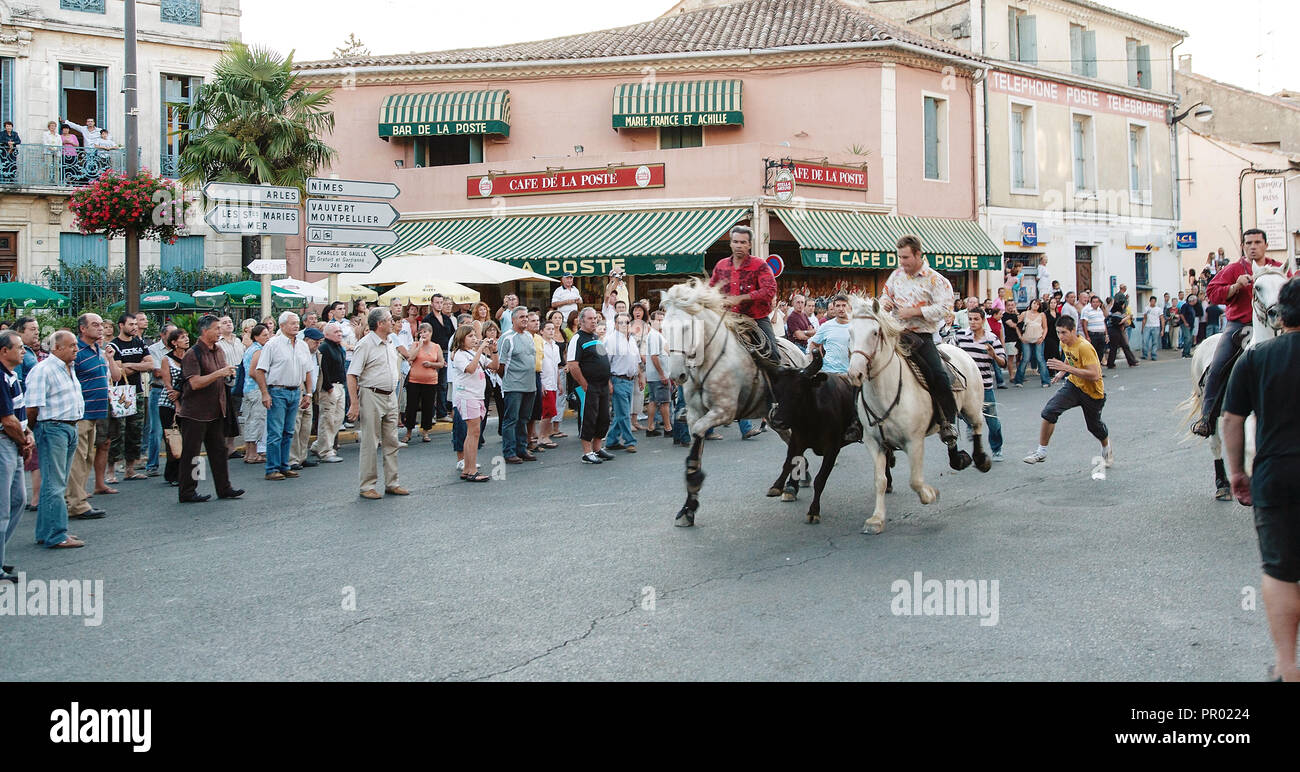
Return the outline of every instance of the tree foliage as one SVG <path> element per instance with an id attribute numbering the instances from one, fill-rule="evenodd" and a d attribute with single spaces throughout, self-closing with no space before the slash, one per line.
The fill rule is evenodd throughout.
<path id="1" fill-rule="evenodd" d="M 332 54 L 334 58 L 350 58 L 370 55 L 371 51 L 361 40 L 356 37 L 355 33 L 349 33 L 347 40 L 338 48 L 334 49 Z"/>

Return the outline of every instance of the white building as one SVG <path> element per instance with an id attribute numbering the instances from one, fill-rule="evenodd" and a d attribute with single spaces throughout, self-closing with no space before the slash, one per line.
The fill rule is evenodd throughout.
<path id="1" fill-rule="evenodd" d="M 0 153 L 0 276 L 31 281 L 45 268 L 66 264 L 119 265 L 123 259 L 124 243 L 79 234 L 66 204 L 73 190 L 108 163 L 123 169 L 123 151 L 80 151 L 69 161 L 41 146 L 47 123 L 61 116 L 82 125 L 91 117 L 119 143 L 124 139 L 124 98 L 123 2 L 119 0 L 0 0 L 0 120 L 12 121 L 23 142 L 14 154 Z M 228 42 L 239 38 L 239 0 L 137 0 L 139 130 L 142 167 L 173 176 L 180 148 L 176 137 L 167 134 L 177 128 L 176 106 L 189 101 L 212 70 Z M 141 265 L 236 270 L 241 267 L 241 242 L 238 236 L 218 236 L 201 224 L 174 245 L 142 242 Z"/>

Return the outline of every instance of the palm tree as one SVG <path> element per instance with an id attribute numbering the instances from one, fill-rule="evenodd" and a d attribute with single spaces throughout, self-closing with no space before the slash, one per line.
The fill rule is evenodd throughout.
<path id="1" fill-rule="evenodd" d="M 319 137 L 334 128 L 334 114 L 324 108 L 332 102 L 332 89 L 310 91 L 293 77 L 293 52 L 283 58 L 274 51 L 233 42 L 216 66 L 214 81 L 205 83 L 192 103 L 181 107 L 181 123 L 186 127 L 179 131 L 183 148 L 178 168 L 182 182 L 195 187 L 209 181 L 262 184 L 305 188 L 306 179 L 337 158 L 337 151 L 325 144 Z"/>

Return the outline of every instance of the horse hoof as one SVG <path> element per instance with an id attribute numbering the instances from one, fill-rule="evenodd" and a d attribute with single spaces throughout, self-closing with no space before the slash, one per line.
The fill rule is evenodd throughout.
<path id="1" fill-rule="evenodd" d="M 777 487 L 770 487 L 766 494 L 767 497 L 774 497 L 782 495 L 782 489 Z"/>
<path id="2" fill-rule="evenodd" d="M 865 522 L 861 532 L 864 534 L 875 535 L 880 534 L 884 529 L 884 518 L 882 518 L 878 521 L 869 519 Z"/>
<path id="3" fill-rule="evenodd" d="M 965 450 L 953 452 L 949 454 L 949 460 L 951 468 L 958 471 L 964 470 L 972 464 L 972 460 L 970 456 Z"/>
<path id="4" fill-rule="evenodd" d="M 986 473 L 990 471 L 992 464 L 991 458 L 987 455 L 982 455 L 975 459 L 975 467 L 982 473 Z"/>
<path id="5" fill-rule="evenodd" d="M 694 513 L 684 507 L 677 515 L 674 524 L 677 527 L 692 527 L 694 524 Z"/>
<path id="6" fill-rule="evenodd" d="M 781 493 L 781 502 L 793 502 L 797 500 L 797 494 L 792 490 L 787 490 Z"/>
<path id="7" fill-rule="evenodd" d="M 892 494 L 893 492 L 893 487 L 892 482 L 887 484 L 886 491 L 885 489 L 886 494 Z"/>
<path id="8" fill-rule="evenodd" d="M 811 512 L 807 514 L 807 523 L 812 524 L 819 524 L 821 521 L 820 514 L 815 514 Z"/>
<path id="9" fill-rule="evenodd" d="M 1217 489 L 1215 496 L 1215 499 L 1221 501 L 1233 501 L 1233 496 L 1230 488 L 1222 487 Z"/>

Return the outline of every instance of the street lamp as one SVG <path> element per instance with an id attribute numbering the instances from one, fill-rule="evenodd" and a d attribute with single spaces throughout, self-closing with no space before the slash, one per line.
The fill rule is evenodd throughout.
<path id="1" fill-rule="evenodd" d="M 1198 102 L 1190 107 L 1185 111 L 1172 117 L 1170 121 L 1170 126 L 1175 125 L 1189 115 L 1195 117 L 1199 122 L 1204 123 L 1209 121 L 1213 116 L 1213 108 L 1203 102 Z"/>

